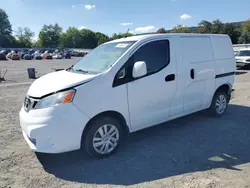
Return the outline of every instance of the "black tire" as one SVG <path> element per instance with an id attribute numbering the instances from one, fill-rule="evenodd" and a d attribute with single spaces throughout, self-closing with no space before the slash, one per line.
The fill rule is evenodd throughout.
<path id="1" fill-rule="evenodd" d="M 227 109 L 229 101 L 229 97 L 231 97 L 227 94 L 228 93 L 222 90 L 220 90 L 216 92 L 214 96 L 210 107 L 209 110 L 210 115 L 217 117 L 219 117 L 223 116 Z M 217 105 L 216 104 L 217 101 L 220 100 L 221 95 L 222 96 L 224 97 L 226 101 L 225 100 L 225 105 L 221 111 L 219 110 L 219 106 Z"/>
<path id="2" fill-rule="evenodd" d="M 104 158 L 109 156 L 116 152 L 123 141 L 124 139 L 124 133 L 121 122 L 120 122 L 114 118 L 106 116 L 102 116 L 92 121 L 88 127 L 90 127 L 89 128 L 83 136 L 81 145 L 83 149 L 87 152 L 87 154 L 93 157 L 100 158 Z M 119 138 L 115 147 L 112 151 L 109 152 L 104 154 L 97 152 L 94 146 L 93 140 L 99 128 L 100 128 L 105 125 L 114 125 L 117 129 L 119 134 Z"/>
<path id="3" fill-rule="evenodd" d="M 244 70 L 250 70 L 250 65 L 248 64 L 244 66 Z"/>

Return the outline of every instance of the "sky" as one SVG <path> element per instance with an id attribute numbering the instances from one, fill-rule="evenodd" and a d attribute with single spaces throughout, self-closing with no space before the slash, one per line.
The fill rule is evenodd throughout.
<path id="1" fill-rule="evenodd" d="M 218 18 L 224 22 L 244 21 L 245 20 L 250 19 L 250 13 L 249 9 L 250 5 L 250 0 L 175 0 L 93 0 L 0 0 L 0 8 L 4 9 L 8 15 L 14 31 L 19 27 L 28 27 L 38 36 L 40 30 L 44 24 L 51 24 L 58 23 L 65 31 L 68 27 L 73 26 L 79 28 L 87 28 L 96 31 L 102 32 L 110 36 L 114 33 L 125 32 L 130 28 L 130 32 L 137 33 L 153 32 L 162 27 L 166 29 L 170 29 L 179 24 L 189 26 L 195 26 L 202 20 L 212 21 Z"/>

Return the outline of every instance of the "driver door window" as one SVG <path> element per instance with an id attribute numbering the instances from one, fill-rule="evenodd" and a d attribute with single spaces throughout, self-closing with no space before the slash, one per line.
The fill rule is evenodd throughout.
<path id="1" fill-rule="evenodd" d="M 133 67 L 135 62 L 139 61 L 143 61 L 146 63 L 147 67 L 147 75 L 145 76 L 148 76 L 157 72 L 158 72 L 164 68 L 168 65 L 170 61 L 170 57 L 169 40 L 158 40 L 160 41 L 156 41 L 150 42 L 145 44 L 136 51 L 129 59 L 125 64 L 118 72 L 115 78 L 113 85 L 115 87 L 135 80 L 132 76 Z M 125 70 L 125 76 L 121 78 L 120 75 L 124 68 Z"/>
<path id="2" fill-rule="evenodd" d="M 133 56 L 134 63 L 138 61 L 143 61 L 145 62 L 147 66 L 147 70 L 148 74 L 152 74 L 157 72 L 159 71 L 168 65 L 169 63 L 170 58 L 169 57 L 169 41 L 167 40 L 159 40 L 161 41 L 156 41 L 148 43 L 144 45 L 140 48 L 137 50 Z"/>

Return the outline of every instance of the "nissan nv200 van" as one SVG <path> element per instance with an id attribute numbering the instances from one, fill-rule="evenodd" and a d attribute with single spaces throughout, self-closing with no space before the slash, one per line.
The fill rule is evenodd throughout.
<path id="1" fill-rule="evenodd" d="M 24 138 L 33 151 L 45 153 L 57 153 L 66 152 L 83 148 L 90 155 L 96 157 L 105 157 L 115 153 L 127 134 L 199 111 L 207 109 L 212 114 L 216 116 L 222 116 L 226 111 L 230 98 L 234 95 L 233 88 L 235 76 L 236 64 L 231 41 L 227 35 L 195 34 L 152 34 L 150 35 L 141 35 L 124 38 L 108 42 L 99 46 L 73 66 L 65 70 L 47 74 L 34 81 L 27 93 L 20 114 L 20 122 Z"/>

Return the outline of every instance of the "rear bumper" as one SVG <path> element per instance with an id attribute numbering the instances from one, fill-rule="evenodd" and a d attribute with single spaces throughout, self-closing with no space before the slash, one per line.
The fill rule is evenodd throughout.
<path id="1" fill-rule="evenodd" d="M 31 110 L 28 113 L 22 108 L 19 114 L 22 131 L 24 137 L 29 146 L 33 151 L 45 153 L 59 153 L 76 150 L 80 148 L 81 144 L 81 139 L 83 130 L 89 119 L 72 104 L 68 104 L 44 109 Z"/>

